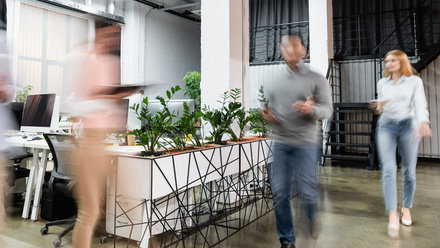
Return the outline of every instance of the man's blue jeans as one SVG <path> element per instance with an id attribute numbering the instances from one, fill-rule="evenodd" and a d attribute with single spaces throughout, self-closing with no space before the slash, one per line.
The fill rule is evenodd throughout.
<path id="1" fill-rule="evenodd" d="M 396 171 L 397 167 L 396 160 L 396 149 L 398 144 L 402 154 L 402 162 L 401 162 L 403 181 L 403 206 L 407 208 L 412 208 L 416 184 L 416 178 L 415 173 L 417 161 L 419 138 L 418 131 L 412 119 L 405 120 L 396 122 L 392 121 L 387 121 L 383 123 L 379 122 L 376 135 L 377 139 L 378 152 L 379 160 L 382 172 L 382 184 L 387 214 L 388 214 L 390 210 L 397 210 L 397 194 Z"/>
<path id="2" fill-rule="evenodd" d="M 319 199 L 317 188 L 317 180 L 316 173 L 318 158 L 318 148 L 316 144 L 304 144 L 300 146 L 292 146 L 279 143 L 276 143 L 274 147 L 274 161 L 270 168 L 270 182 L 273 198 L 274 209 L 276 220 L 277 231 L 281 244 L 290 242 L 295 244 L 295 240 L 293 219 L 290 201 L 293 181 L 296 180 L 301 200 L 305 202 L 306 213 L 310 220 L 313 220 Z"/>

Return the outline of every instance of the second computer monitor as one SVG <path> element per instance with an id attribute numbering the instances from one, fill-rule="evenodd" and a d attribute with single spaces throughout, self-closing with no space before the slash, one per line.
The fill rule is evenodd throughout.
<path id="1" fill-rule="evenodd" d="M 127 128 L 128 115 L 129 109 L 129 101 L 128 97 L 123 99 L 119 100 L 116 105 L 114 111 L 113 109 L 114 118 L 112 118 L 113 122 L 111 125 L 112 131 L 115 133 L 122 133 L 126 132 Z"/>
<path id="2" fill-rule="evenodd" d="M 35 95 L 28 95 L 26 101 L 24 108 L 23 113 L 22 121 L 20 131 L 36 132 L 49 132 L 58 129 L 59 119 L 59 98 L 54 94 L 39 94 Z"/>
<path id="3" fill-rule="evenodd" d="M 190 113 L 194 112 L 194 100 L 192 99 L 177 99 L 175 100 L 170 100 L 167 105 L 169 110 L 170 110 L 171 114 L 173 114 L 178 118 L 182 116 L 183 116 L 184 108 L 184 102 L 188 105 Z M 151 100 L 150 99 L 148 108 L 152 114 L 154 114 L 158 112 L 163 110 L 163 106 L 161 104 L 159 100 Z M 172 121 L 176 121 L 175 117 Z"/>
<path id="4" fill-rule="evenodd" d="M 188 106 L 191 113 L 194 111 L 194 99 L 177 99 L 175 100 L 170 100 L 168 104 L 168 109 L 169 107 L 170 112 L 177 116 L 177 118 L 183 116 L 184 107 L 183 103 L 186 102 Z M 128 113 L 127 128 L 128 130 L 139 129 L 143 126 L 137 115 L 135 111 L 130 108 Z M 154 115 L 158 112 L 163 110 L 163 106 L 161 104 L 159 100 L 149 100 L 148 110 Z M 139 103 L 139 104 L 144 107 L 146 106 L 142 103 L 143 97 L 141 94 L 135 94 L 129 97 L 129 106 L 133 106 L 135 103 Z M 173 118 L 173 121 L 176 121 L 176 118 Z"/>

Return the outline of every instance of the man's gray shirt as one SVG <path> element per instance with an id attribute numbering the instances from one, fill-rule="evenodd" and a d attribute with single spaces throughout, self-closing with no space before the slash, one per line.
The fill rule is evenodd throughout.
<path id="1" fill-rule="evenodd" d="M 292 71 L 286 66 L 286 70 L 277 77 L 273 81 L 269 88 L 268 95 L 269 104 L 275 116 L 280 123 L 272 126 L 276 141 L 284 144 L 296 146 L 311 143 L 318 144 L 318 131 L 317 120 L 330 118 L 333 110 L 330 92 L 330 88 L 325 77 L 308 69 L 301 61 L 297 66 L 296 70 Z M 296 111 L 292 106 L 296 101 L 306 101 L 309 96 L 314 96 L 315 103 L 310 114 L 303 114 Z"/>

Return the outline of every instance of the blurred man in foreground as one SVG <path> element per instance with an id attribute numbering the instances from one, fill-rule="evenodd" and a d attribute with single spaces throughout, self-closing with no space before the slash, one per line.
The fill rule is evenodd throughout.
<path id="1" fill-rule="evenodd" d="M 268 94 L 269 106 L 262 111 L 263 117 L 272 124 L 275 137 L 274 156 L 275 160 L 270 169 L 270 183 L 273 195 L 274 210 L 276 219 L 277 231 L 282 248 L 294 248 L 296 239 L 294 233 L 294 225 L 290 201 L 293 181 L 295 177 L 299 187 L 298 191 L 305 208 L 306 214 L 310 221 L 309 226 L 312 239 L 318 237 L 321 226 L 315 214 L 317 210 L 319 199 L 317 188 L 316 170 L 318 165 L 319 144 L 317 120 L 328 118 L 332 115 L 332 105 L 329 86 L 326 80 L 323 76 L 308 69 L 302 61 L 306 54 L 306 50 L 300 37 L 291 35 L 282 37 L 281 53 L 286 63 L 285 72 L 273 81 Z"/>

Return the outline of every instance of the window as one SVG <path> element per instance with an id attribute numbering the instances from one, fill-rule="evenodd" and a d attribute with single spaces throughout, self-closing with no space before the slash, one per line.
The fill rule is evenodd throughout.
<path id="1" fill-rule="evenodd" d="M 22 3 L 20 7 L 19 41 L 18 50 L 17 81 L 18 85 L 23 86 L 30 85 L 34 87 L 31 93 L 55 93 L 62 97 L 63 92 L 64 72 L 64 62 L 67 54 L 78 46 L 88 42 L 88 34 L 89 24 L 87 19 L 83 19 L 49 10 Z"/>

